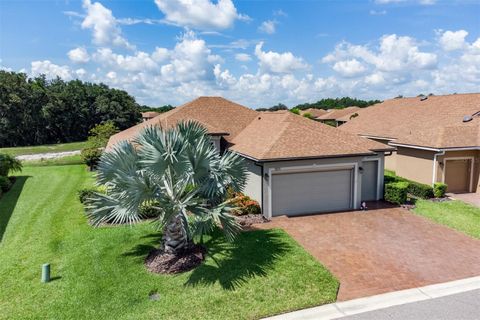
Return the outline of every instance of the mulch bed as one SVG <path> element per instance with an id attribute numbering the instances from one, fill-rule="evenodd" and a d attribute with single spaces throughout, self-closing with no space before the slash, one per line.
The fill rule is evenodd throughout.
<path id="1" fill-rule="evenodd" d="M 200 265 L 204 261 L 206 254 L 206 248 L 196 244 L 180 253 L 175 254 L 166 253 L 157 249 L 151 251 L 145 260 L 145 264 L 148 270 L 155 273 L 174 274 L 189 271 Z"/>
<path id="2" fill-rule="evenodd" d="M 269 221 L 260 214 L 246 214 L 248 215 L 235 216 L 236 221 L 243 227 L 241 228 L 247 229 L 251 227 L 252 225 L 257 224 L 268 222 Z"/>

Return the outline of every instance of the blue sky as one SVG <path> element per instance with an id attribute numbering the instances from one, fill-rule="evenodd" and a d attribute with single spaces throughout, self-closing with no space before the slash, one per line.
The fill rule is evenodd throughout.
<path id="1" fill-rule="evenodd" d="M 282 101 L 289 106 L 326 97 L 351 96 L 368 99 L 386 99 L 401 94 L 406 96 L 432 92 L 436 94 L 480 91 L 480 1 L 404 0 L 339 1 L 288 1 L 172 0 L 108 1 L 104 0 L 64 1 L 0 1 L 0 66 L 4 69 L 25 72 L 32 76 L 43 73 L 50 77 L 60 76 L 66 79 L 78 78 L 86 81 L 101 82 L 126 90 L 140 102 L 151 105 L 178 104 L 200 95 L 221 95 L 252 107 L 269 106 Z"/>

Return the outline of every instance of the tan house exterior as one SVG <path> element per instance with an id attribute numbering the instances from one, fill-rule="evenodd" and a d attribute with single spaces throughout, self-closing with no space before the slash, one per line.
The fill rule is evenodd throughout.
<path id="1" fill-rule="evenodd" d="M 393 99 L 359 111 L 357 116 L 339 129 L 356 134 L 396 148 L 392 154 L 385 157 L 385 168 L 396 172 L 397 175 L 426 184 L 432 184 L 436 182 L 447 183 L 449 192 L 457 193 L 480 192 L 479 178 L 480 166 L 480 93 Z"/>
<path id="2" fill-rule="evenodd" d="M 358 209 L 362 201 L 382 199 L 383 192 L 384 153 L 395 148 L 354 135 L 292 113 L 288 111 L 266 112 L 259 112 L 220 97 L 201 97 L 151 119 L 125 130 L 111 137 L 106 151 L 113 149 L 118 142 L 132 140 L 147 126 L 171 127 L 179 122 L 192 120 L 201 123 L 207 130 L 219 152 L 231 151 L 244 158 L 248 171 L 248 177 L 244 193 L 259 202 L 265 217 L 269 218 L 280 215 L 296 215 L 351 210 Z"/>

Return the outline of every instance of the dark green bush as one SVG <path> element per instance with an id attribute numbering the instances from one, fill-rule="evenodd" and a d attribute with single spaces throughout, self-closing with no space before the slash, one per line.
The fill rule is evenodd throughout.
<path id="1" fill-rule="evenodd" d="M 396 204 L 402 204 L 406 202 L 407 200 L 407 196 L 408 182 L 392 182 L 385 185 L 385 192 L 384 199 L 389 202 Z"/>
<path id="2" fill-rule="evenodd" d="M 5 194 L 11 188 L 12 184 L 9 178 L 5 176 L 0 176 L 0 190 L 2 190 Z"/>
<path id="3" fill-rule="evenodd" d="M 95 194 L 93 193 L 98 192 L 100 191 L 96 188 L 85 188 L 78 191 L 77 192 L 78 197 L 80 201 L 82 204 L 86 204 L 87 203 L 89 198 L 90 198 Z"/>
<path id="4" fill-rule="evenodd" d="M 407 180 L 405 180 L 408 184 L 408 188 L 407 192 L 412 195 L 423 199 L 428 199 L 433 197 L 434 196 L 433 192 L 433 188 L 429 185 Z"/>
<path id="5" fill-rule="evenodd" d="M 400 182 L 404 182 L 408 183 L 407 193 L 413 196 L 420 198 L 426 199 L 434 197 L 433 188 L 429 185 L 428 185 L 409 180 L 395 175 L 395 174 L 389 172 L 385 172 L 384 179 L 385 185 L 391 183 Z"/>
<path id="6" fill-rule="evenodd" d="M 22 166 L 21 162 L 14 157 L 8 154 L 0 154 L 0 176 L 8 177 L 9 173 L 12 171 L 17 171 L 17 172 L 21 171 L 22 167 Z"/>
<path id="7" fill-rule="evenodd" d="M 434 184 L 433 191 L 435 197 L 438 198 L 444 197 L 447 189 L 447 185 L 446 184 L 437 182 L 437 183 Z"/>
<path id="8" fill-rule="evenodd" d="M 102 153 L 101 149 L 95 148 L 86 148 L 81 151 L 81 158 L 82 160 L 91 170 L 96 168 L 97 165 L 100 160 Z"/>

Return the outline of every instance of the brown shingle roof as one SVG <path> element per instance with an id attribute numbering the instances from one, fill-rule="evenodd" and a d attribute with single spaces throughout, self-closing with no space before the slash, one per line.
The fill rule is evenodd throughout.
<path id="1" fill-rule="evenodd" d="M 345 119 L 346 115 L 347 117 L 349 116 L 361 109 L 361 108 L 355 106 L 349 107 L 341 109 L 333 109 L 327 113 L 317 118 L 320 120 L 324 120 L 324 121 L 328 120 L 341 121 L 340 118 Z M 348 118 L 347 119 L 342 121 L 347 121 L 350 119 Z"/>
<path id="2" fill-rule="evenodd" d="M 259 160 L 266 160 L 296 158 L 325 157 L 358 154 L 371 154 L 373 150 L 386 150 L 385 145 L 373 141 L 340 131 L 333 127 L 310 120 L 287 111 L 272 113 L 263 113 L 257 117 L 239 134 L 231 141 L 233 145 L 229 149 Z"/>
<path id="3" fill-rule="evenodd" d="M 420 97 L 387 100 L 382 103 L 358 111 L 359 116 L 340 127 L 341 130 L 363 135 L 392 138 L 395 143 L 437 148 L 467 147 L 480 146 L 479 132 L 480 118 L 476 117 L 470 122 L 463 122 L 463 116 L 472 115 L 480 110 L 480 92 L 470 94 L 459 94 L 439 96 L 430 96 L 422 102 Z"/>
<path id="4" fill-rule="evenodd" d="M 155 118 L 125 130 L 111 137 L 107 149 L 122 140 L 132 140 L 144 127 L 152 125 L 159 125 L 163 127 L 169 127 L 180 121 L 193 120 L 197 121 L 204 125 L 210 134 L 222 134 L 229 143 L 229 149 L 258 160 L 265 160 L 310 157 L 322 157 L 359 154 L 372 154 L 372 150 L 380 151 L 386 149 L 385 145 L 341 131 L 329 126 L 310 120 L 287 111 L 271 112 L 258 112 L 225 99 L 218 97 L 201 97 L 160 115 Z"/>
<path id="5" fill-rule="evenodd" d="M 194 120 L 199 122 L 204 125 L 210 134 L 219 134 L 228 135 L 227 140 L 231 139 L 237 135 L 258 113 L 253 110 L 228 100 L 221 97 L 200 97 L 194 100 L 158 116 L 148 121 L 139 124 L 123 131 L 111 137 L 108 146 L 109 147 L 122 140 L 130 140 L 136 136 L 143 128 L 153 125 L 159 125 L 163 127 L 169 127 L 181 121 Z"/>
<path id="6" fill-rule="evenodd" d="M 153 118 L 159 115 L 160 115 L 160 113 L 152 111 L 146 111 L 148 112 L 144 112 L 140 115 L 142 115 L 142 118 Z"/>

